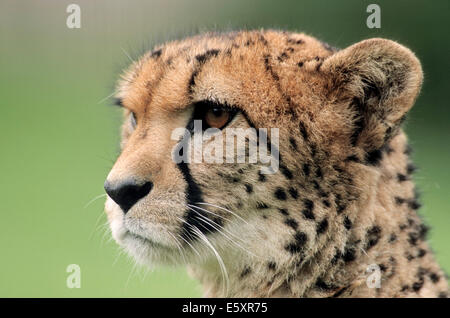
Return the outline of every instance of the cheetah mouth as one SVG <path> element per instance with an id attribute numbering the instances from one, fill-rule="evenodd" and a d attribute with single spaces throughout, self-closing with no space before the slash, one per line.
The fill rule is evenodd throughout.
<path id="1" fill-rule="evenodd" d="M 127 238 L 138 242 L 142 244 L 142 245 L 149 246 L 152 248 L 161 249 L 171 250 L 172 249 L 168 246 L 160 243 L 148 238 L 132 232 L 128 230 L 127 229 L 124 235 L 125 235 L 125 241 Z"/>

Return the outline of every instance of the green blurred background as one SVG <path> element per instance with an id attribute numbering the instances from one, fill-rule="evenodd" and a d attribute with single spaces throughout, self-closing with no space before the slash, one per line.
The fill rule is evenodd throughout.
<path id="1" fill-rule="evenodd" d="M 450 270 L 450 215 L 449 206 L 450 186 L 449 169 L 450 157 L 449 52 L 449 1 L 376 1 L 381 7 L 381 29 L 366 28 L 366 6 L 374 1 L 246 1 L 240 0 L 214 1 L 210 0 L 188 1 L 80 1 L 29 1 L 1 0 L 0 5 L 0 195 L 1 199 L 0 262 L 0 297 L 114 297 L 169 296 L 180 297 L 201 296 L 199 285 L 187 276 L 184 269 L 159 269 L 153 272 L 135 267 L 133 261 L 120 252 L 103 225 L 107 221 L 103 212 L 104 197 L 90 201 L 103 193 L 103 182 L 118 152 L 118 128 L 120 121 L 120 110 L 108 106 L 112 101 L 104 98 L 113 92 L 116 79 L 122 68 L 129 64 L 128 53 L 134 58 L 157 42 L 200 31 L 270 27 L 303 31 L 341 48 L 368 37 L 384 37 L 396 40 L 411 48 L 422 61 L 425 74 L 424 87 L 407 123 L 406 129 L 415 150 L 414 159 L 421 169 L 416 177 L 424 205 L 420 212 L 432 228 L 430 240 L 439 261 L 446 269 Z M 81 29 L 67 29 L 66 24 L 66 8 L 72 2 L 81 6 Z M 81 265 L 81 289 L 66 288 L 66 266 L 73 263 Z"/>

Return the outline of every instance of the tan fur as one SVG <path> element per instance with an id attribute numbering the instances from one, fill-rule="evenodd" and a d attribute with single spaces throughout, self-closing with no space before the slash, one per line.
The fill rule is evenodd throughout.
<path id="1" fill-rule="evenodd" d="M 120 83 L 118 97 L 126 109 L 121 154 L 107 179 L 113 182 L 132 177 L 153 182 L 155 188 L 125 215 L 111 199 L 107 200 L 106 209 L 114 238 L 142 264 L 187 264 L 192 274 L 203 284 L 206 296 L 275 297 L 446 297 L 448 290 L 446 277 L 435 260 L 425 238 L 425 227 L 416 212 L 418 205 L 411 174 L 406 137 L 401 128 L 401 122 L 417 97 L 422 81 L 421 64 L 410 50 L 392 41 L 381 39 L 366 40 L 339 51 L 307 35 L 269 30 L 202 35 L 166 44 L 145 55 L 126 72 Z M 203 99 L 224 103 L 241 111 L 229 126 L 247 128 L 251 126 L 280 129 L 281 170 L 273 175 L 259 176 L 259 164 L 189 164 L 191 176 L 201 190 L 204 201 L 215 206 L 199 206 L 209 211 L 208 217 L 222 225 L 222 231 L 208 233 L 189 242 L 183 239 L 180 232 L 187 214 L 187 182 L 171 157 L 177 141 L 171 139 L 171 132 L 178 127 L 185 127 L 193 113 L 192 104 Z M 381 288 L 369 288 L 367 267 L 374 264 L 381 268 Z M 135 130 L 130 126 L 130 112 L 135 112 L 138 124 Z M 280 187 L 287 199 L 281 199 L 274 194 Z M 227 274 L 221 272 L 218 257 L 223 261 Z"/>

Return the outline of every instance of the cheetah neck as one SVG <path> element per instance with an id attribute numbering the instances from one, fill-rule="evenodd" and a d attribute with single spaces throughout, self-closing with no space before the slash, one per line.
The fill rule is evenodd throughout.
<path id="1" fill-rule="evenodd" d="M 315 250 L 308 259 L 299 261 L 294 258 L 281 259 L 271 262 L 271 258 L 260 257 L 251 259 L 242 252 L 224 253 L 223 261 L 227 271 L 228 280 L 226 284 L 216 260 L 189 268 L 192 275 L 200 280 L 208 297 L 396 297 L 431 297 L 447 295 L 448 287 L 445 275 L 437 264 L 425 239 L 427 229 L 415 211 L 420 207 L 411 174 L 415 170 L 408 158 L 409 152 L 405 135 L 402 133 L 397 136 L 383 149 L 381 161 L 375 166 L 360 166 L 365 177 L 355 181 L 357 187 L 362 188 L 365 195 L 346 209 L 341 215 L 337 215 L 330 224 L 326 238 L 321 246 Z"/>

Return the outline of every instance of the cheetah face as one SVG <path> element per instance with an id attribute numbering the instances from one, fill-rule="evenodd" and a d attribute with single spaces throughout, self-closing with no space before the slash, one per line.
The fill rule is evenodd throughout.
<path id="1" fill-rule="evenodd" d="M 148 264 L 205 263 L 219 256 L 224 259 L 249 258 L 277 259 L 280 263 L 305 262 L 334 232 L 338 236 L 343 230 L 336 223 L 339 214 L 361 200 L 352 182 L 363 168 L 354 163 L 371 161 L 389 137 L 394 134 L 401 119 L 412 104 L 422 78 L 411 78 L 412 69 L 419 67 L 412 53 L 392 42 L 384 40 L 366 41 L 338 52 L 317 40 L 306 35 L 272 31 L 223 34 L 209 34 L 167 44 L 145 55 L 124 74 L 118 88 L 117 101 L 124 109 L 121 152 L 105 183 L 107 194 L 106 211 L 114 239 L 140 262 Z M 261 150 L 260 128 L 264 128 L 270 145 L 266 150 L 277 155 L 272 173 L 263 173 L 269 162 L 250 162 L 250 144 Z M 225 137 L 231 128 L 249 132 L 242 143 L 227 144 Z M 232 161 L 210 149 L 214 140 L 227 154 L 227 146 L 236 155 Z M 220 163 L 204 160 L 205 148 L 224 161 Z M 201 160 L 186 162 L 175 159 L 196 156 Z M 238 161 L 239 154 L 245 154 L 246 161 Z M 188 133 L 201 132 L 200 138 Z M 198 155 L 199 143 L 204 152 Z M 272 142 L 275 138 L 279 141 L 274 147 Z"/>

